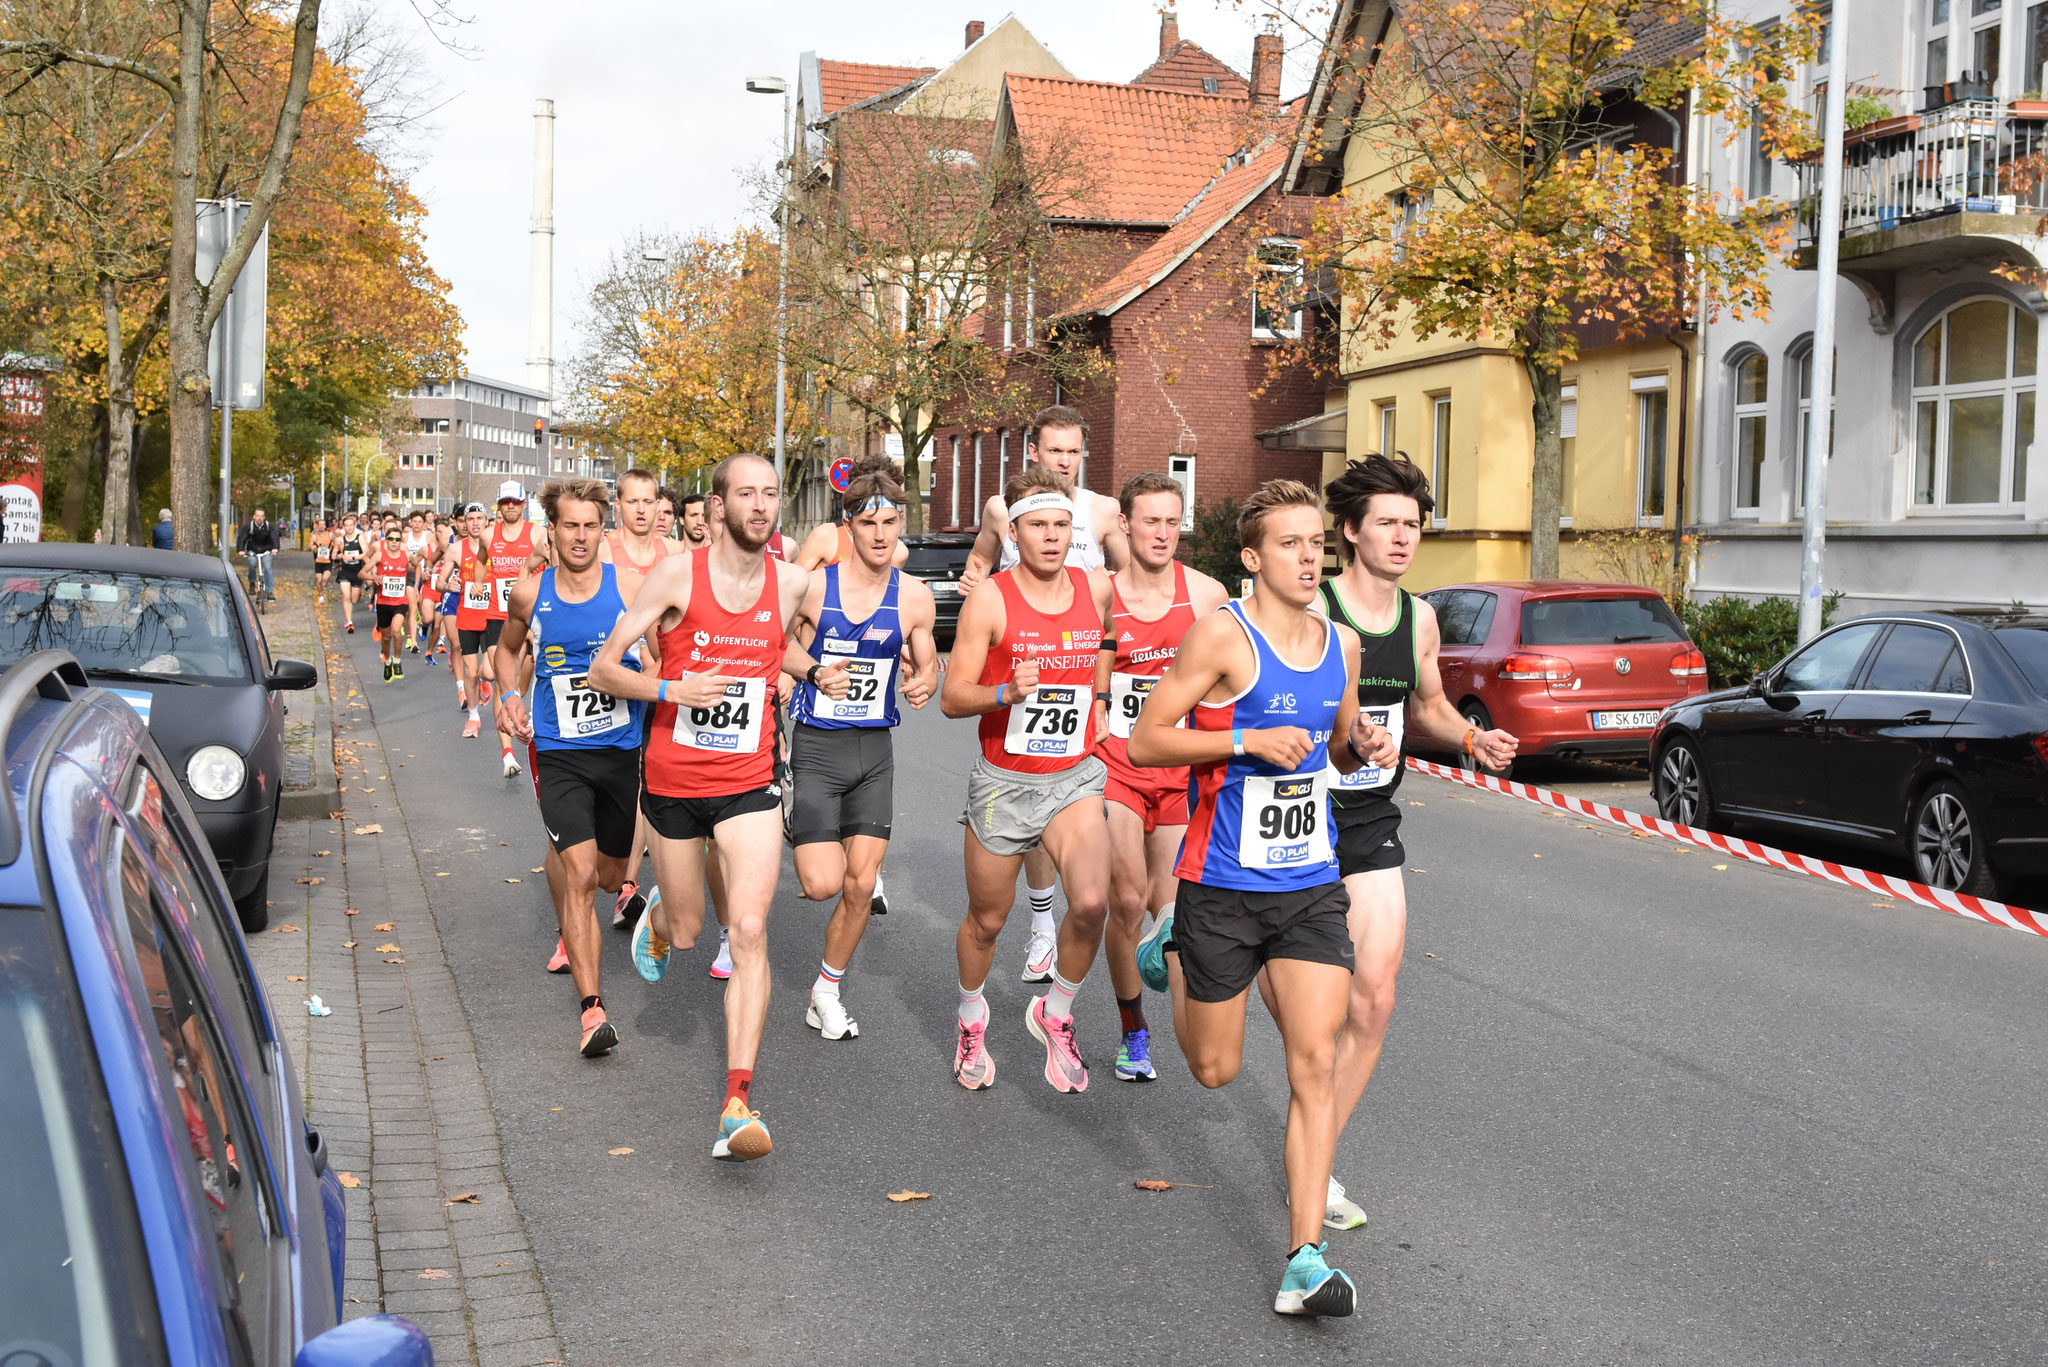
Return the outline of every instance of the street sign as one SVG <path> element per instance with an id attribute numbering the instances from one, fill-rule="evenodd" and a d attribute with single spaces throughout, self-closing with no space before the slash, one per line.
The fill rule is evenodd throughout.
<path id="1" fill-rule="evenodd" d="M 219 408 L 226 394 L 221 352 L 224 339 L 231 334 L 235 354 L 233 407 L 244 410 L 262 409 L 265 401 L 268 228 L 266 224 L 239 276 L 209 340 L 208 367 L 214 406 Z M 240 200 L 201 200 L 198 205 L 197 276 L 204 282 L 212 279 L 234 235 L 246 220 L 250 205 Z"/>
<path id="2" fill-rule="evenodd" d="M 853 464 L 852 459 L 843 457 L 833 462 L 829 470 L 829 476 L 832 487 L 843 494 L 849 486 Z"/>

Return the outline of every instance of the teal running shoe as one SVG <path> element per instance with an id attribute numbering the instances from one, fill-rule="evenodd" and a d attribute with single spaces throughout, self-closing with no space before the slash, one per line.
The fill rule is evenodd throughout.
<path id="1" fill-rule="evenodd" d="M 664 977 L 672 945 L 656 931 L 652 924 L 653 911 L 660 897 L 658 888 L 634 929 L 631 941 L 632 958 L 637 971 L 644 980 L 651 983 L 659 982 Z"/>
<path id="2" fill-rule="evenodd" d="M 1168 910 L 1157 921 L 1151 933 L 1140 941 L 1136 953 L 1137 967 L 1146 986 L 1156 991 L 1166 992 L 1169 986 L 1169 978 L 1165 958 L 1165 947 L 1172 939 L 1173 914 Z"/>
<path id="3" fill-rule="evenodd" d="M 727 1101 L 721 1117 L 720 1134 L 713 1147 L 712 1157 L 721 1161 L 744 1162 L 764 1157 L 772 1151 L 772 1140 L 758 1113 L 749 1109 L 744 1101 L 734 1097 Z"/>
<path id="4" fill-rule="evenodd" d="M 1346 1317 L 1354 1312 L 1356 1295 L 1354 1283 L 1345 1273 L 1327 1266 L 1324 1255 L 1328 1245 L 1304 1245 L 1290 1260 L 1274 1305 L 1276 1313 L 1307 1316 Z"/>
<path id="5" fill-rule="evenodd" d="M 1122 1044 L 1116 1060 L 1115 1074 L 1118 1079 L 1130 1082 L 1145 1082 L 1157 1079 L 1157 1073 L 1149 1058 L 1149 1031 L 1145 1029 L 1123 1032 Z"/>

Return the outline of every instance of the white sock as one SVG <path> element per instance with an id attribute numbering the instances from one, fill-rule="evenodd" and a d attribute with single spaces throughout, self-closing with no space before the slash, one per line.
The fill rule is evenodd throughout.
<path id="1" fill-rule="evenodd" d="M 836 999 L 840 996 L 840 985 L 845 971 L 844 967 L 836 969 L 826 961 L 821 961 L 821 971 L 812 989 L 812 997 L 830 997 Z"/>
<path id="2" fill-rule="evenodd" d="M 967 1026 L 987 1023 L 988 1009 L 983 993 L 983 984 L 970 989 L 964 986 L 960 987 L 958 1017 L 961 1024 Z"/>
<path id="3" fill-rule="evenodd" d="M 468 715 L 470 721 L 476 722 L 480 722 L 479 707 L 472 706 L 469 710 Z"/>
<path id="4" fill-rule="evenodd" d="M 1051 986 L 1046 995 L 1044 1012 L 1050 1020 L 1071 1020 L 1074 999 L 1080 986 L 1078 982 L 1069 983 L 1055 969 Z"/>
<path id="5" fill-rule="evenodd" d="M 1053 906 L 1054 886 L 1041 889 L 1030 887 L 1027 882 L 1027 891 L 1031 914 L 1031 933 L 1051 935 L 1056 932 L 1056 923 L 1053 916 Z"/>

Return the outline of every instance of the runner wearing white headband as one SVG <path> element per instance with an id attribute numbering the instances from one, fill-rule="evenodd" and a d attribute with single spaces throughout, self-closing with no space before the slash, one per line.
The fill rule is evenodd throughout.
<path id="1" fill-rule="evenodd" d="M 818 525 L 805 538 L 794 557 L 795 563 L 812 570 L 849 562 L 854 556 L 852 535 L 848 524 L 863 508 Z M 900 481 L 901 473 L 896 464 L 884 456 L 864 456 L 855 461 L 848 475 L 847 489 L 859 487 L 864 475 L 879 473 Z M 899 538 L 892 553 L 894 566 L 900 569 L 907 563 L 910 548 Z M 901 507 L 884 498 L 881 503 L 889 507 Z"/>

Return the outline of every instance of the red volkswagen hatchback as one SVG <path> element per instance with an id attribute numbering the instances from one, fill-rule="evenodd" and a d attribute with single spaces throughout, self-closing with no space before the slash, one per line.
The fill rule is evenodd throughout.
<path id="1" fill-rule="evenodd" d="M 1443 640 L 1438 667 L 1447 697 L 1475 726 L 1504 728 L 1521 738 L 1520 756 L 1643 755 L 1660 712 L 1671 704 L 1707 691 L 1705 660 L 1662 595 L 1645 587 L 1584 581 L 1513 581 L 1446 586 L 1420 595 L 1436 612 Z"/>

